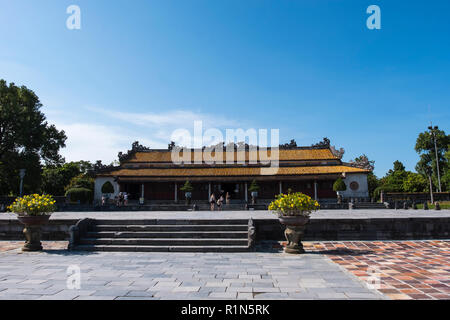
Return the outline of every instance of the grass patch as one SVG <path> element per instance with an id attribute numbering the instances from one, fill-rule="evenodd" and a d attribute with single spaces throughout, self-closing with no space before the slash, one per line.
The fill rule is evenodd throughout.
<path id="1" fill-rule="evenodd" d="M 450 209 L 450 201 L 441 201 L 443 202 L 439 202 L 441 209 Z M 435 205 L 428 202 L 428 205 L 429 209 L 435 209 Z M 419 209 L 423 209 L 423 204 L 417 204 L 417 208 Z"/>

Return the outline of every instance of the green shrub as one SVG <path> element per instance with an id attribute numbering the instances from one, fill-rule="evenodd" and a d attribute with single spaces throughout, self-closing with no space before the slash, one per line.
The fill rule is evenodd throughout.
<path id="1" fill-rule="evenodd" d="M 345 191 L 347 189 L 345 184 L 342 178 L 339 178 L 334 182 L 333 187 L 333 191 L 337 192 L 340 191 Z"/>
<path id="2" fill-rule="evenodd" d="M 77 188 L 84 188 L 92 190 L 94 190 L 94 187 L 95 183 L 93 178 L 89 176 L 84 174 L 81 174 L 77 176 L 72 178 L 69 183 L 65 188 L 66 191 L 70 189 Z"/>
<path id="3" fill-rule="evenodd" d="M 189 181 L 185 181 L 187 182 L 180 188 L 181 191 L 186 192 L 191 192 L 193 191 L 193 187 Z"/>
<path id="4" fill-rule="evenodd" d="M 104 183 L 101 189 L 101 192 L 105 194 L 109 194 L 114 193 L 114 188 L 112 184 L 110 184 L 112 183 L 108 181 Z"/>
<path id="5" fill-rule="evenodd" d="M 66 191 L 66 197 L 68 197 L 70 202 L 78 202 L 78 201 L 82 204 L 88 204 L 92 203 L 93 199 L 93 191 L 89 189 L 85 188 L 72 188 Z"/>
<path id="6" fill-rule="evenodd" d="M 256 180 L 253 180 L 249 188 L 247 189 L 251 192 L 255 192 L 259 191 L 260 188 L 257 183 Z"/>

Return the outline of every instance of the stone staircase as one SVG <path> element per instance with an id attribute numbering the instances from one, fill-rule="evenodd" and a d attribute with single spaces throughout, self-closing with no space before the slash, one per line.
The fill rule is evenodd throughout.
<path id="1" fill-rule="evenodd" d="M 86 251 L 127 251 L 150 252 L 241 252 L 250 250 L 254 241 L 254 228 L 252 220 L 200 220 L 196 219 L 174 220 L 105 220 L 83 219 L 70 228 L 71 237 L 69 246 L 69 250 Z"/>

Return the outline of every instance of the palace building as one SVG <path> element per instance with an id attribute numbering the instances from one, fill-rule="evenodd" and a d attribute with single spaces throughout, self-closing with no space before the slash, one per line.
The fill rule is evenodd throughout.
<path id="1" fill-rule="evenodd" d="M 95 179 L 95 200 L 99 201 L 102 196 L 102 186 L 109 181 L 114 187 L 113 197 L 120 192 L 128 193 L 130 202 L 137 203 L 140 198 L 144 198 L 145 204 L 176 203 L 184 201 L 186 195 L 180 189 L 187 180 L 193 185 L 192 202 L 207 203 L 212 192 L 218 195 L 230 193 L 232 203 L 245 203 L 250 201 L 251 195 L 248 189 L 254 179 L 260 188 L 258 192 L 258 202 L 269 202 L 278 194 L 289 190 L 302 192 L 320 201 L 336 201 L 336 194 L 333 190 L 333 184 L 339 177 L 343 177 L 348 189 L 341 193 L 344 199 L 357 198 L 366 201 L 369 196 L 368 192 L 367 175 L 370 171 L 342 162 L 339 155 L 329 147 L 305 147 L 277 148 L 277 168 L 265 161 L 275 155 L 270 148 L 254 156 L 248 149 L 222 153 L 206 152 L 205 148 L 193 150 L 188 154 L 181 154 L 185 162 L 179 163 L 173 162 L 173 146 L 166 149 L 134 148 L 120 158 L 120 167 L 104 167 L 96 170 Z M 216 159 L 223 157 L 223 162 Z M 231 158 L 235 161 L 224 161 Z"/>

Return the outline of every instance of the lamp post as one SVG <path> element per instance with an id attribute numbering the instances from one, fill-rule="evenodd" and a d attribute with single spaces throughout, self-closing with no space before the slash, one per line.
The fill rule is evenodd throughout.
<path id="1" fill-rule="evenodd" d="M 20 197 L 24 196 L 23 195 L 23 179 L 25 175 L 26 171 L 26 169 L 21 169 L 19 170 L 20 182 Z"/>
<path id="2" fill-rule="evenodd" d="M 436 134 L 437 129 L 438 131 L 438 126 L 433 126 L 435 127 L 429 126 L 428 128 L 430 131 L 432 135 L 434 142 L 435 151 L 437 168 L 437 174 L 438 180 L 439 192 L 442 192 L 440 178 L 439 162 L 437 149 Z"/>

